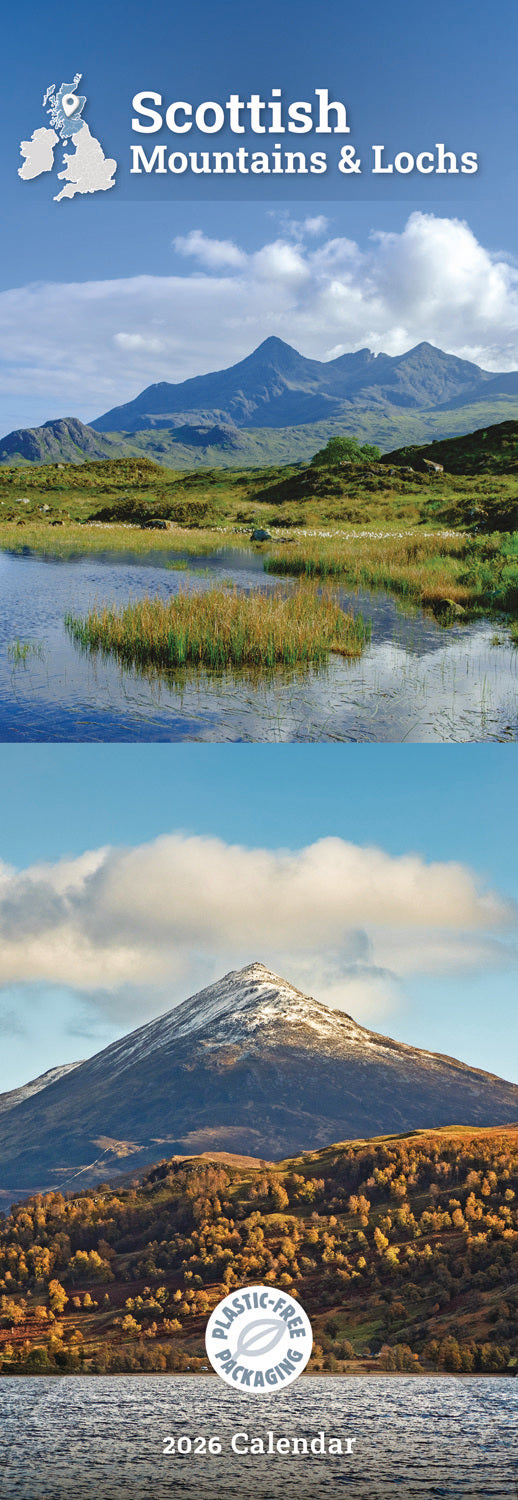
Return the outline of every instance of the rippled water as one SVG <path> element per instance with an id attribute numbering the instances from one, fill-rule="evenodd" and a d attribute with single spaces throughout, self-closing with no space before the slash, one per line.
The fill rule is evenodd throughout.
<path id="1" fill-rule="evenodd" d="M 0 1494 L 10 1500 L 122 1500 L 160 1500 L 171 1495 L 206 1500 L 289 1500 L 334 1500 L 341 1494 L 363 1500 L 494 1497 L 511 1500 L 518 1495 L 518 1381 L 501 1378 L 307 1378 L 275 1396 L 254 1398 L 232 1391 L 214 1377 L 1 1378 Z M 265 1436 L 270 1429 L 276 1437 L 314 1437 L 317 1433 L 355 1439 L 352 1457 L 273 1455 L 236 1456 L 230 1448 L 232 1433 Z M 222 1443 L 222 1456 L 165 1457 L 162 1450 L 165 1436 L 215 1435 Z"/>
<path id="2" fill-rule="evenodd" d="M 232 578 L 244 587 L 276 588 L 278 580 L 264 573 L 261 554 L 224 548 L 207 557 L 176 556 L 204 573 L 176 571 L 167 566 L 174 554 L 139 556 L 109 554 L 78 556 L 65 559 L 0 552 L 0 740 L 207 741 L 482 741 L 518 739 L 518 652 L 511 644 L 505 627 L 498 633 L 490 621 L 446 630 L 420 613 L 403 615 L 391 598 L 381 593 L 341 594 L 342 602 L 372 621 L 372 643 L 359 662 L 332 657 L 327 667 L 303 672 L 277 671 L 274 676 L 195 672 L 144 676 L 99 655 L 84 655 L 68 637 L 62 621 L 67 610 L 83 612 L 94 602 L 122 602 L 150 591 L 166 596 L 186 585 L 202 589 L 215 579 Z M 15 663 L 9 656 L 9 645 L 16 641 L 37 643 L 41 653 Z"/>

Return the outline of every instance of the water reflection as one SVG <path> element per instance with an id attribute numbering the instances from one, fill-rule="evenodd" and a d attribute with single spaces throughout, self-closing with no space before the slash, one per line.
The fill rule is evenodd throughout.
<path id="1" fill-rule="evenodd" d="M 81 653 L 67 635 L 62 621 L 67 610 L 84 611 L 94 602 L 120 602 L 152 592 L 166 597 L 185 586 L 204 590 L 216 580 L 232 578 L 243 587 L 276 588 L 279 581 L 263 572 L 263 557 L 257 553 L 225 548 L 197 558 L 186 553 L 112 554 L 44 558 L 32 553 L 0 553 L 0 740 L 212 741 L 299 742 L 312 741 L 485 741 L 518 739 L 517 684 L 518 655 L 504 626 L 495 641 L 495 625 L 488 621 L 445 629 L 421 613 L 403 614 L 387 594 L 341 592 L 342 602 L 372 621 L 372 641 L 360 661 L 331 658 L 328 667 L 301 672 L 277 671 L 270 677 L 232 673 L 176 672 L 158 677 L 120 667 L 115 660 Z M 15 641 L 37 643 L 44 651 L 16 661 L 8 647 Z M 188 565 L 176 570 L 175 561 Z"/>

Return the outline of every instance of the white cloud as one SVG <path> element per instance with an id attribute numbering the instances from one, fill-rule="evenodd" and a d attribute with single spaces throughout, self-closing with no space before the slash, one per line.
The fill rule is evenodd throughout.
<path id="1" fill-rule="evenodd" d="M 330 836 L 297 851 L 249 849 L 214 838 L 168 835 L 132 849 L 97 849 L 77 859 L 36 865 L 20 873 L 4 866 L 0 874 L 0 961 L 3 987 L 45 984 L 67 986 L 93 1004 L 99 1014 L 127 1022 L 164 1009 L 226 971 L 257 958 L 328 1003 L 371 1019 L 395 1005 L 402 980 L 412 975 L 492 970 L 513 962 L 504 931 L 515 919 L 514 909 L 495 893 L 481 889 L 470 869 L 454 863 L 428 863 L 415 853 L 394 858 L 378 848 L 363 848 Z"/>
<path id="2" fill-rule="evenodd" d="M 188 257 L 194 257 L 209 269 L 219 269 L 241 267 L 246 265 L 246 254 L 232 241 L 224 241 L 206 236 L 201 230 L 194 229 L 186 236 L 179 236 L 174 239 L 173 244 L 177 252 Z"/>
<path id="3" fill-rule="evenodd" d="M 212 239 L 196 228 L 176 242 L 177 249 L 194 264 L 182 274 L 162 277 L 146 275 L 101 282 L 29 285 L 0 294 L 0 389 L 12 425 L 28 425 L 52 416 L 75 414 L 86 420 L 136 395 L 149 382 L 181 379 L 227 366 L 246 356 L 263 338 L 274 333 L 310 357 L 324 359 L 368 345 L 374 352 L 400 353 L 423 339 L 490 369 L 518 368 L 518 268 L 503 253 L 493 254 L 479 243 L 466 222 L 416 211 L 399 234 L 374 231 L 366 250 L 344 236 L 325 237 L 316 245 L 313 235 L 326 233 L 319 214 L 295 227 L 287 221 L 275 239 L 249 255 L 232 241 Z"/>
<path id="4" fill-rule="evenodd" d="M 323 215 L 318 215 L 306 218 L 302 223 L 302 230 L 308 235 L 317 237 L 325 233 L 328 227 L 329 220 Z"/>
<path id="5" fill-rule="evenodd" d="M 114 335 L 114 343 L 120 348 L 127 351 L 137 351 L 159 353 L 163 351 L 164 347 L 163 340 L 137 333 L 131 333 L 119 332 Z"/>
<path id="6" fill-rule="evenodd" d="M 278 239 L 255 253 L 251 259 L 251 272 L 253 281 L 263 281 L 272 286 L 299 287 L 311 280 L 311 268 L 301 248 Z"/>
<path id="7" fill-rule="evenodd" d="M 300 218 L 295 218 L 292 212 L 285 207 L 268 208 L 266 216 L 278 225 L 282 237 L 286 240 L 303 241 L 308 237 L 321 237 L 327 230 L 329 226 L 329 219 L 322 214 Z"/>

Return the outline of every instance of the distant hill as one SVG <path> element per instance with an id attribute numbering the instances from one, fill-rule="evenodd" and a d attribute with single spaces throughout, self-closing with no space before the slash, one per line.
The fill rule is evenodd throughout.
<path id="1" fill-rule="evenodd" d="M 14 1191 L 92 1183 L 116 1169 L 142 1167 L 162 1154 L 220 1151 L 270 1158 L 323 1147 L 333 1140 L 456 1123 L 477 1126 L 502 1124 L 518 1117 L 518 1086 L 448 1057 L 408 1046 L 365 1029 L 340 1010 L 332 1010 L 300 992 L 258 963 L 226 975 L 222 980 L 119 1041 L 0 1115 L 0 1188 Z"/>
<path id="2" fill-rule="evenodd" d="M 82 464 L 96 456 L 95 461 L 118 458 L 143 457 L 163 467 L 176 469 L 237 468 L 272 466 L 301 462 L 307 464 L 318 449 L 323 447 L 332 435 L 356 436 L 360 442 L 371 442 L 392 453 L 396 444 L 406 444 L 410 448 L 429 444 L 438 437 L 445 438 L 450 430 L 469 434 L 483 416 L 487 423 L 494 423 L 501 417 L 518 421 L 518 400 L 502 399 L 488 407 L 474 404 L 455 411 L 413 411 L 382 405 L 375 409 L 350 408 L 347 417 L 330 421 L 284 428 L 238 428 L 222 423 L 197 427 L 190 423 L 178 428 L 158 428 L 127 434 L 98 435 L 92 428 L 75 420 L 74 449 L 69 446 L 68 435 L 62 444 L 56 435 L 61 423 L 46 424 L 56 430 L 50 441 L 46 428 L 21 430 L 0 440 L 0 468 L 55 462 Z"/>
<path id="3" fill-rule="evenodd" d="M 35 463 L 76 462 L 121 456 L 123 445 L 115 439 L 102 436 L 76 418 L 64 418 L 54 421 L 49 421 L 37 428 L 15 430 L 0 440 L 0 463 L 30 462 Z"/>

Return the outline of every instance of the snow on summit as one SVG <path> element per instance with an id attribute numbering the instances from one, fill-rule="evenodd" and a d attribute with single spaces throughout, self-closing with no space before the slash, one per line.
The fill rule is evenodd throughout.
<path id="1" fill-rule="evenodd" d="M 358 1025 L 345 1012 L 330 1010 L 326 1005 L 307 996 L 259 962 L 254 962 L 239 970 L 229 972 L 220 980 L 184 1001 L 167 1013 L 146 1024 L 99 1054 L 99 1059 L 111 1058 L 121 1069 L 154 1052 L 192 1036 L 193 1044 L 201 1042 L 206 1049 L 223 1045 L 267 1042 L 274 1029 L 277 1042 L 281 1034 L 304 1028 L 304 1046 L 325 1048 L 327 1044 L 342 1051 L 352 1047 L 370 1048 L 372 1034 Z"/>

